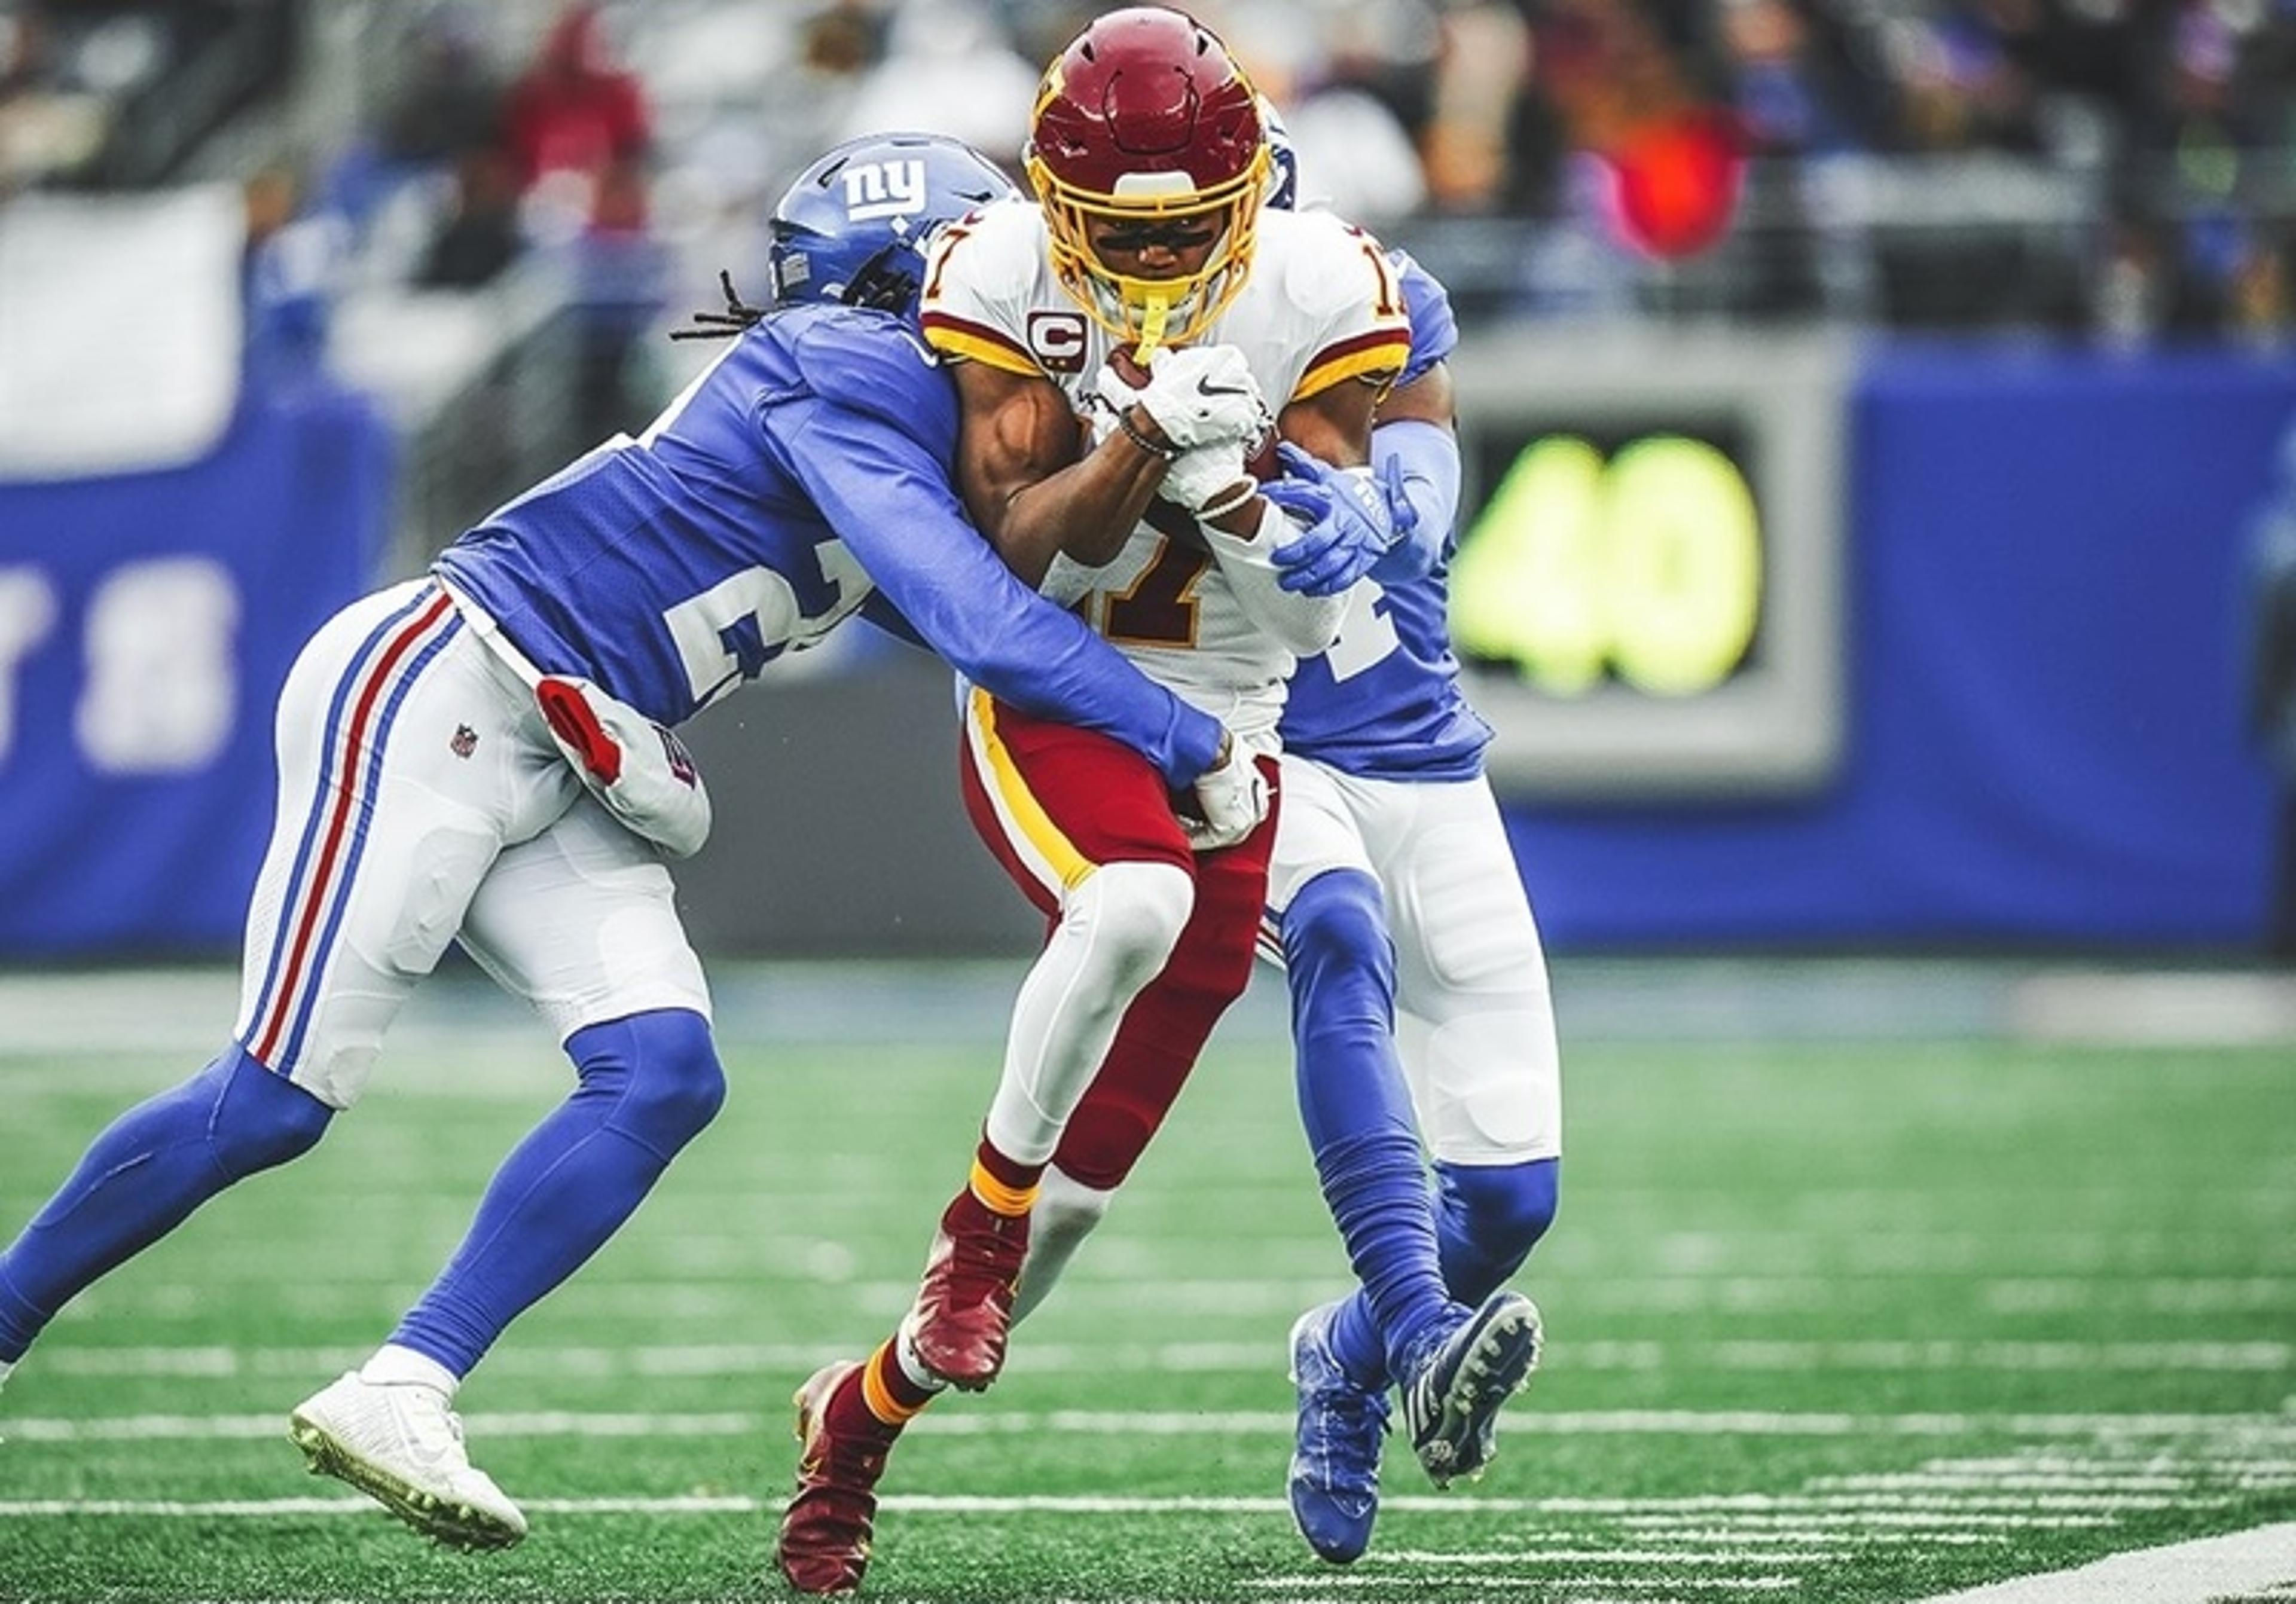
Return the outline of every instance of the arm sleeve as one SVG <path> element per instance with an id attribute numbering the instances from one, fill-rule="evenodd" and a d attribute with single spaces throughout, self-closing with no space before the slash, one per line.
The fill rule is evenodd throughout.
<path id="1" fill-rule="evenodd" d="M 1298 531 L 1280 509 L 1269 503 L 1256 534 L 1249 540 L 1203 523 L 1200 527 L 1241 610 L 1251 622 L 1298 658 L 1309 659 L 1326 651 L 1336 640 L 1349 607 L 1352 588 L 1326 598 L 1283 590 L 1270 552 Z"/>
<path id="2" fill-rule="evenodd" d="M 1398 278 L 1411 334 L 1411 352 L 1398 385 L 1407 385 L 1448 357 L 1458 343 L 1456 320 L 1445 288 L 1405 252 L 1392 249 L 1386 254 Z"/>
<path id="3" fill-rule="evenodd" d="M 1151 681 L 1082 623 L 1023 586 L 966 520 L 940 462 L 889 423 L 814 397 L 775 406 L 769 428 L 783 462 L 881 591 L 922 639 L 970 681 L 1028 713 L 1106 733 L 1141 752 L 1177 788 L 1189 785 L 1211 765 L 1224 732 L 1219 722 Z"/>
<path id="4" fill-rule="evenodd" d="M 1439 425 L 1419 419 L 1406 419 L 1375 428 L 1372 438 L 1373 466 L 1382 471 L 1390 458 L 1401 462 L 1406 494 L 1419 516 L 1411 534 L 1376 563 L 1371 573 L 1382 584 L 1406 583 L 1426 576 L 1447 555 L 1453 543 L 1461 479 L 1461 463 L 1456 436 Z"/>

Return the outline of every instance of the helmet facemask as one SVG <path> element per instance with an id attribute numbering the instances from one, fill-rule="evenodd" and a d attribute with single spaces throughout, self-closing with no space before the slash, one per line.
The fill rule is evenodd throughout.
<path id="1" fill-rule="evenodd" d="M 1052 263 L 1057 280 L 1094 321 L 1119 340 L 1146 350 L 1185 343 L 1207 330 L 1245 285 L 1256 243 L 1257 221 L 1266 184 L 1267 153 L 1263 143 L 1242 174 L 1213 188 L 1200 190 L 1180 172 L 1125 175 L 1113 193 L 1087 190 L 1060 181 L 1032 148 L 1025 164 L 1046 219 Z M 1187 230 L 1192 224 L 1216 234 L 1209 253 L 1195 271 L 1148 278 L 1120 271 L 1103 259 L 1092 239 L 1095 225 L 1123 230 Z"/>

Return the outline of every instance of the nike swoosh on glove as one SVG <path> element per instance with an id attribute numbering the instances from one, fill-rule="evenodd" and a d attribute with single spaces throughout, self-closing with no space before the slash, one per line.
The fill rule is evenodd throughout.
<path id="1" fill-rule="evenodd" d="M 1273 426 L 1273 416 L 1242 352 L 1236 347 L 1224 345 L 1157 350 L 1151 362 L 1147 384 L 1135 388 L 1111 366 L 1104 365 L 1095 381 L 1095 397 L 1105 405 L 1119 408 L 1136 404 L 1145 410 L 1164 436 L 1178 451 L 1230 440 L 1256 444 Z"/>

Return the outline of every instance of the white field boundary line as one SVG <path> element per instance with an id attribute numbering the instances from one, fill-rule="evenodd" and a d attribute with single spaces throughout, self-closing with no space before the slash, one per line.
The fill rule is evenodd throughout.
<path id="1" fill-rule="evenodd" d="M 1780 1592 L 1802 1586 L 1800 1576 L 1476 1576 L 1474 1585 L 1485 1593 L 1495 1588 L 1564 1588 L 1570 1592 L 1570 1604 L 1606 1604 L 1622 1595 L 1642 1604 L 1641 1591 L 1654 1591 L 1666 1596 L 1648 1602 L 1660 1604 L 1685 1592 Z M 1300 1576 L 1249 1576 L 1236 1584 L 1314 1600 L 1339 1588 L 1395 1588 L 1397 1576 L 1368 1576 L 1324 1569 Z"/>
<path id="2" fill-rule="evenodd" d="M 1732 1273 L 1613 1279 L 1598 1288 L 1554 1265 L 1541 1279 L 1542 1295 L 1587 1312 L 1890 1313 L 1915 1281 L 1931 1278 L 1995 1313 L 2109 1311 L 2120 1322 L 2134 1309 L 2181 1322 L 2214 1314 L 2296 1312 L 2296 1275 L 2264 1276 L 2235 1283 L 2121 1282 L 2097 1293 L 2036 1292 L 2030 1281 L 1994 1292 L 1974 1250 L 1939 1263 L 1863 1263 L 1862 1252 L 1833 1268 L 1830 1284 L 1811 1274 L 1773 1277 Z M 841 1299 L 858 1316 L 895 1320 L 914 1299 L 914 1281 L 857 1280 L 850 1249 L 815 1234 L 751 1232 L 713 1262 L 744 1267 L 717 1278 L 603 1280 L 586 1285 L 582 1299 L 597 1322 L 643 1320 L 650 1334 L 669 1315 L 697 1323 L 743 1322 L 787 1289 Z M 158 1324 L 210 1316 L 220 1300 L 243 1297 L 299 1316 L 396 1320 L 407 1293 L 401 1280 L 346 1276 L 334 1262 L 295 1265 L 291 1284 L 277 1264 L 262 1274 L 226 1266 L 206 1282 L 122 1282 L 67 1306 L 62 1326 L 136 1321 Z M 1328 1252 L 1324 1238 L 1267 1238 L 1270 1271 L 1254 1281 L 1185 1280 L 1185 1266 L 1156 1260 L 1123 1282 L 1074 1277 L 1062 1305 L 1079 1313 L 1192 1315 L 1208 1330 L 1233 1330 L 1327 1301 L 1341 1284 L 1310 1267 Z M 2149 1369 L 2156 1361 L 2206 1355 L 2161 1353 L 2158 1341 L 2087 1343 L 1988 1343 L 1987 1363 L 2020 1370 L 2096 1363 Z M 1568 1348 L 1574 1367 L 1634 1370 L 1713 1367 L 1710 1345 L 1590 1338 Z M 1269 1364 L 1267 1344 L 1206 1339 L 1193 1342 L 1093 1346 L 1089 1357 L 1102 1368 L 1141 1352 L 1200 1353 L 1206 1368 L 1249 1368 Z M 1921 1367 L 1974 1363 L 1975 1342 L 1942 1346 L 1902 1342 L 1824 1345 L 1870 1366 Z M 1798 1364 L 1810 1355 L 1765 1342 L 1730 1350 L 1732 1363 L 1749 1368 Z M 663 1346 L 665 1354 L 717 1354 L 700 1363 L 746 1364 L 775 1345 Z M 806 1202 L 744 1192 L 717 1209 L 764 1216 L 791 1215 Z M 2253 1341 L 2212 1343 L 2234 1366 L 2278 1368 Z M 519 1353 L 645 1352 L 644 1337 L 603 1347 L 510 1350 L 491 1362 L 499 1366 Z M 641 1362 L 625 1356 L 606 1362 L 627 1372 Z M 1072 1343 L 1053 1346 L 1072 1354 L 1086 1351 Z"/>
<path id="3" fill-rule="evenodd" d="M 1382 1508 L 1393 1511 L 1440 1515 L 1531 1514 L 1587 1517 L 1663 1535 L 1663 1527 L 1686 1519 L 1751 1518 L 1725 1506 L 1752 1497 L 1770 1498 L 1781 1523 L 1800 1518 L 1839 1536 L 1841 1526 L 1915 1511 L 1920 1499 L 1890 1503 L 1866 1513 L 1841 1507 L 1840 1501 L 1796 1495 L 1701 1495 L 1638 1499 L 1401 1494 L 1382 1498 Z M 889 1495 L 880 1502 L 887 1508 L 928 1513 L 1147 1514 L 1152 1513 L 1289 1513 L 1288 1502 L 1274 1499 L 1175 1496 L 1151 1498 L 1081 1495 Z M 0 1502 L 0 1518 L 75 1514 L 161 1516 L 316 1514 L 365 1510 L 374 1506 L 365 1499 L 304 1497 L 251 1501 L 87 1500 L 29 1499 Z M 1992 1517 L 2030 1527 L 2113 1524 L 2113 1516 L 2023 1517 L 2013 1512 L 2061 1502 L 2080 1510 L 2147 1513 L 2225 1507 L 2234 1501 L 2226 1496 L 2053 1499 L 1977 1494 L 1950 1501 L 1928 1501 L 1926 1518 L 1951 1527 L 1987 1521 L 1988 1512 L 2005 1507 L 2013 1512 Z M 782 1503 L 741 1495 L 626 1496 L 523 1500 L 523 1508 L 567 1514 L 745 1514 L 780 1510 Z M 1677 1509 L 1672 1516 L 1648 1512 Z"/>
<path id="4" fill-rule="evenodd" d="M 2296 1585 L 2296 1523 L 2283 1523 L 2226 1535 L 2122 1553 L 2075 1568 L 1979 1586 L 1922 1600 L 1919 1604 L 2092 1604 L 2106 1599 L 2117 1604 L 2200 1604 L 2269 1591 L 2280 1597 Z"/>
<path id="5" fill-rule="evenodd" d="M 1956 1371 L 2273 1373 L 2296 1371 L 2296 1343 L 2276 1341 L 2023 1342 L 1726 1342 L 1680 1346 L 1658 1342 L 1596 1340 L 1557 1351 L 1552 1367 L 1581 1371 L 1777 1372 Z M 608 1379 L 628 1376 L 702 1379 L 806 1372 L 841 1355 L 841 1350 L 802 1344 L 666 1346 L 632 1348 L 569 1346 L 507 1352 L 489 1357 L 489 1374 Z M 215 1345 L 65 1348 L 41 1360 L 42 1368 L 78 1377 L 226 1377 L 242 1375 L 324 1375 L 358 1364 L 366 1350 L 329 1347 L 239 1349 Z M 1264 1341 L 1111 1345 L 1048 1344 L 1027 1348 L 1014 1357 L 1014 1372 L 1250 1374 L 1273 1371 L 1282 1357 Z"/>
<path id="6" fill-rule="evenodd" d="M 917 1494 L 883 1496 L 880 1507 L 893 1511 L 923 1514 L 1047 1514 L 1073 1516 L 1210 1514 L 1290 1517 L 1289 1502 L 1277 1497 Z M 25 1518 L 84 1515 L 172 1518 L 258 1518 L 297 1515 L 330 1516 L 378 1512 L 377 1504 L 365 1496 L 303 1497 L 250 1500 L 26 1499 L 0 1501 L 0 1518 Z M 524 1499 L 521 1506 L 531 1511 L 564 1515 L 749 1515 L 780 1511 L 784 1501 L 727 1494 Z M 1382 1508 L 1405 1513 L 1532 1514 L 1607 1514 L 1582 1507 L 1590 1502 L 1643 1508 L 1660 1501 L 1605 1501 L 1410 1494 L 1386 1497 Z"/>
<path id="7" fill-rule="evenodd" d="M 1905 1414 L 1873 1416 L 1821 1412 L 1599 1411 L 1527 1412 L 1522 1425 L 1542 1436 L 1687 1436 L 1955 1437 L 1988 1435 L 2099 1439 L 2203 1437 L 2278 1449 L 2296 1444 L 2296 1414 Z M 1171 1436 L 1292 1436 L 1296 1422 L 1289 1412 L 1106 1412 L 1054 1411 L 925 1414 L 909 1428 L 929 1434 L 961 1436 L 1034 1435 Z M 467 1413 L 464 1421 L 475 1437 L 722 1437 L 785 1429 L 783 1412 L 595 1412 L 543 1411 Z M 277 1412 L 0 1418 L 0 1437 L 42 1442 L 241 1440 L 284 1436 L 286 1411 Z M 1916 1474 L 1890 1477 L 1895 1491 L 1921 1485 L 1925 1478 Z"/>

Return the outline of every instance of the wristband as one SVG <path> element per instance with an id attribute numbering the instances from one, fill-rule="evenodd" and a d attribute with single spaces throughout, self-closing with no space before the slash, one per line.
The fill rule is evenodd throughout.
<path id="1" fill-rule="evenodd" d="M 1168 464 L 1180 454 L 1180 448 L 1176 446 L 1160 445 L 1141 430 L 1129 418 L 1129 405 L 1112 408 L 1116 421 L 1123 435 L 1144 452 Z"/>
<path id="2" fill-rule="evenodd" d="M 1201 522 L 1212 522 L 1242 508 L 1259 494 L 1259 485 L 1248 476 L 1240 481 L 1240 493 L 1232 491 L 1225 496 L 1205 503 L 1197 510 L 1196 516 Z"/>

